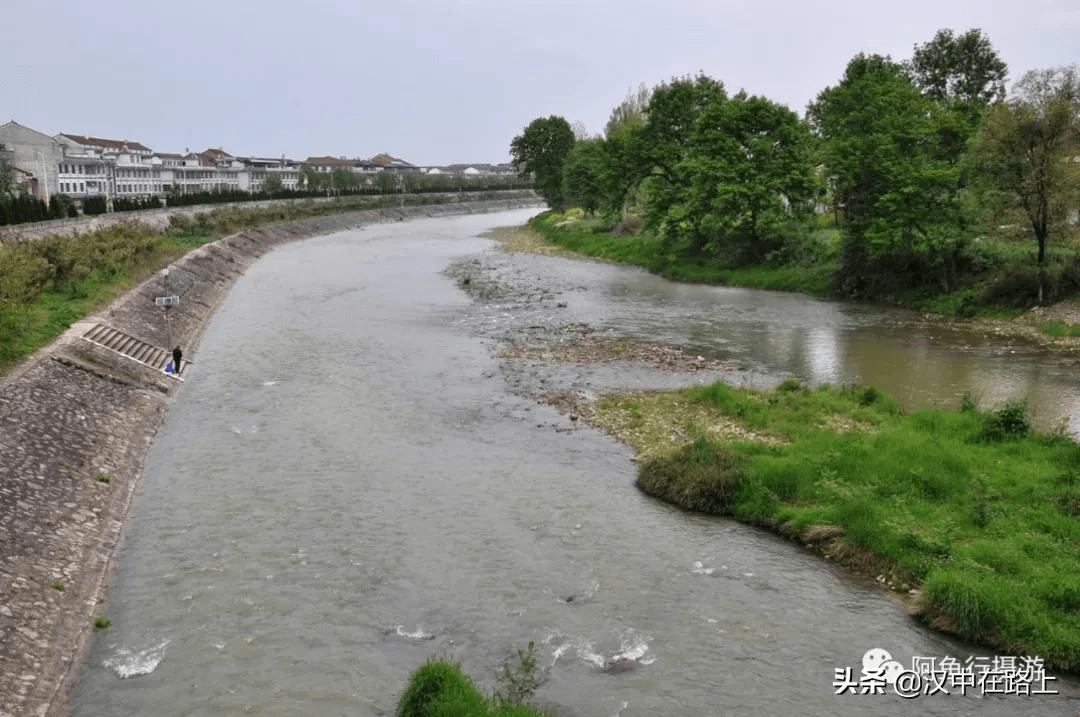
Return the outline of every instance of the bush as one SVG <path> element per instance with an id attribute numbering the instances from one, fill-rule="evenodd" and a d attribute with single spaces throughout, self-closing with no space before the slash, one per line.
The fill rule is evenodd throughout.
<path id="1" fill-rule="evenodd" d="M 791 378 L 784 380 L 777 388 L 777 392 L 786 393 L 796 392 L 802 390 L 802 385 L 798 379 Z"/>
<path id="2" fill-rule="evenodd" d="M 99 215 L 107 212 L 107 203 L 104 196 L 92 196 L 83 200 L 83 211 L 84 215 Z"/>
<path id="3" fill-rule="evenodd" d="M 432 658 L 413 673 L 404 692 L 397 705 L 395 714 L 399 717 L 544 717 L 545 712 L 523 705 L 498 699 L 488 699 L 468 676 L 463 673 L 458 663 Z"/>
<path id="4" fill-rule="evenodd" d="M 398 703 L 396 713 L 397 717 L 426 717 L 439 713 L 437 709 L 438 703 L 452 700 L 459 703 L 462 696 L 476 695 L 482 708 L 483 699 L 472 681 L 460 669 L 456 663 L 432 659 L 416 670 L 411 677 L 404 693 Z"/>
<path id="5" fill-rule="evenodd" d="M 728 514 L 734 497 L 744 478 L 745 458 L 730 451 L 727 447 L 701 438 L 670 455 L 651 458 L 641 465 L 636 483 L 637 487 L 646 493 L 689 510 L 712 514 Z"/>
<path id="6" fill-rule="evenodd" d="M 1021 438 L 1030 434 L 1031 426 L 1025 401 L 1013 401 L 1007 403 L 1001 408 L 986 415 L 979 438 L 986 442 L 997 442 L 1012 438 Z"/>

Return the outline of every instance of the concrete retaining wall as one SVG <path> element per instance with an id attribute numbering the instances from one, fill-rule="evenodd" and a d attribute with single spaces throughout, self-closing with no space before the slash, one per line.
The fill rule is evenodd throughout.
<path id="1" fill-rule="evenodd" d="M 106 586 L 147 453 L 163 417 L 167 398 L 179 387 L 179 380 L 82 338 L 91 327 L 100 322 L 146 342 L 168 349 L 161 309 L 152 302 L 161 287 L 156 276 L 124 295 L 104 312 L 75 325 L 58 340 L 0 379 L 0 717 L 67 715 L 71 689 L 77 679 L 92 636 L 94 617 L 102 613 Z M 536 200 L 514 199 L 464 204 L 431 205 L 347 213 L 291 222 L 228 237 L 218 243 L 224 251 L 205 247 L 190 253 L 173 264 L 198 279 L 180 306 L 170 308 L 171 342 L 183 345 L 186 359 L 194 357 L 204 329 L 226 294 L 250 262 L 286 242 L 379 222 L 540 206 Z"/>
<path id="2" fill-rule="evenodd" d="M 122 222 L 137 221 L 157 229 L 166 229 L 169 225 L 169 217 L 173 215 L 191 216 L 220 209 L 255 209 L 296 204 L 322 204 L 344 200 L 368 200 L 373 204 L 391 199 L 400 199 L 403 206 L 429 202 L 448 204 L 477 203 L 483 197 L 505 192 L 508 199 L 528 200 L 537 196 L 531 190 L 493 190 L 484 192 L 463 192 L 404 194 L 391 197 L 384 195 L 360 195 L 349 197 L 319 197 L 298 199 L 270 200 L 173 207 L 53 220 L 0 227 L 0 242 L 9 242 L 55 235 L 67 236 L 76 233 L 88 233 Z"/>

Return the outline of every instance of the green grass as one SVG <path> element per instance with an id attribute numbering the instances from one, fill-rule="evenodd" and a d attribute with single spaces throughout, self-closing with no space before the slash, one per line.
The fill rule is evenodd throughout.
<path id="1" fill-rule="evenodd" d="M 77 321 L 107 306 L 122 294 L 148 277 L 168 262 L 209 241 L 208 237 L 161 235 L 151 251 L 127 266 L 92 270 L 83 278 L 59 286 L 51 285 L 30 305 L 24 310 L 11 309 L 0 313 L 0 374 L 4 373 L 15 363 L 52 341 Z"/>
<path id="2" fill-rule="evenodd" d="M 1075 337 L 1080 336 L 1080 325 L 1071 324 L 1067 324 L 1061 321 L 1054 320 L 1036 323 L 1036 327 L 1045 334 L 1052 337 Z"/>
<path id="3" fill-rule="evenodd" d="M 755 265 L 737 263 L 724 256 L 695 255 L 683 248 L 669 246 L 647 230 L 623 234 L 610 218 L 583 217 L 580 209 L 563 212 L 549 211 L 531 220 L 530 226 L 550 243 L 579 254 L 636 265 L 673 280 L 797 292 L 823 297 L 833 295 L 842 252 L 841 232 L 828 216 L 813 217 L 801 236 L 796 229 L 782 250 Z M 1039 283 L 1034 241 L 1022 231 L 1001 231 L 975 239 L 965 248 L 953 286 L 945 292 L 935 283 L 878 297 L 887 303 L 939 314 L 964 317 L 1013 318 L 1033 306 Z M 1080 294 L 1080 262 L 1077 258 L 1077 237 L 1075 232 L 1052 243 L 1047 249 L 1045 286 L 1048 304 Z M 1065 335 L 1080 335 L 1080 328 L 1067 327 Z"/>
<path id="4" fill-rule="evenodd" d="M 493 697 L 487 697 L 463 671 L 457 663 L 448 660 L 432 658 L 412 674 L 396 708 L 396 717 L 544 717 L 550 713 L 526 705 Z"/>
<path id="5" fill-rule="evenodd" d="M 206 243 L 230 234 L 281 222 L 368 209 L 399 206 L 402 198 L 390 196 L 349 196 L 326 202 L 303 201 L 263 208 L 224 207 L 188 215 L 180 214 L 170 216 L 170 230 L 163 233 L 153 232 L 134 222 L 123 222 L 115 226 L 71 238 L 48 237 L 20 250 L 25 251 L 46 245 L 65 245 L 57 253 L 65 260 L 71 260 L 70 274 L 61 281 L 49 281 L 41 295 L 25 306 L 15 301 L 4 302 L 4 282 L 0 281 L 0 376 L 16 363 L 54 340 L 75 322 L 101 309 L 173 260 Z M 408 204 L 427 204 L 445 201 L 440 195 L 409 195 Z M 478 200 L 500 198 L 498 193 L 482 192 L 473 197 Z M 13 246 L 0 246 L 0 253 L 20 251 Z"/>
<path id="6" fill-rule="evenodd" d="M 673 453 L 646 460 L 640 467 L 639 488 L 690 509 L 729 514 L 746 521 L 786 527 L 789 533 L 819 525 L 840 526 L 845 540 L 893 562 L 923 581 L 925 601 L 953 617 L 958 634 L 1017 654 L 1038 655 L 1058 670 L 1080 671 L 1080 445 L 1061 435 L 1031 434 L 1021 405 L 1008 405 L 997 411 L 923 411 L 903 415 L 893 399 L 871 388 L 787 389 L 759 392 L 718 384 L 681 391 L 686 399 L 711 405 L 720 414 L 735 418 L 759 434 L 783 438 L 784 442 L 735 441 L 722 444 L 704 438 Z"/>
<path id="7" fill-rule="evenodd" d="M 600 218 L 580 218 L 580 212 L 572 211 L 564 213 L 548 212 L 534 219 L 530 225 L 550 242 L 570 251 L 587 256 L 639 266 L 666 278 L 685 282 L 743 286 L 754 288 L 801 292 L 819 296 L 827 296 L 836 266 L 832 261 L 808 264 L 762 265 L 732 267 L 717 259 L 691 256 L 666 248 L 660 239 L 647 232 L 631 235 L 613 234 L 611 222 Z M 833 248 L 838 240 L 838 231 L 832 228 L 816 229 L 813 236 L 818 243 Z"/>

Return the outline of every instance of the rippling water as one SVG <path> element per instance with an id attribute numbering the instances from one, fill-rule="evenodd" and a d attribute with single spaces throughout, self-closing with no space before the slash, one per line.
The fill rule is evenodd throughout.
<path id="1" fill-rule="evenodd" d="M 214 318 L 153 448 L 109 596 L 110 629 L 98 633 L 75 697 L 75 715 L 389 715 L 411 670 L 433 655 L 450 655 L 489 690 L 502 663 L 534 640 L 548 679 L 536 696 L 563 715 L 953 714 L 1068 714 L 1080 707 L 1073 684 L 1071 696 L 1019 698 L 932 696 L 910 704 L 894 696 L 833 695 L 835 669 L 858 666 L 869 648 L 886 648 L 895 657 L 988 655 L 923 629 L 877 591 L 856 584 L 794 546 L 736 522 L 683 513 L 637 492 L 630 450 L 531 401 L 492 352 L 495 339 L 523 324 L 587 321 L 602 329 L 718 349 L 762 375 L 837 381 L 893 376 L 912 401 L 934 390 L 932 375 L 1015 377 L 1016 383 L 1066 382 L 1068 365 L 1030 349 L 994 345 L 954 335 L 913 340 L 915 318 L 767 293 L 670 284 L 623 267 L 550 258 L 482 255 L 507 276 L 548 286 L 569 305 L 474 305 L 442 271 L 452 261 L 490 249 L 477 235 L 489 227 L 523 222 L 525 212 L 375 226 L 283 246 L 251 267 Z M 599 367 L 548 372 L 545 380 L 598 390 L 621 379 L 640 384 L 675 381 L 654 372 Z M 620 658 L 634 670 L 604 670 Z"/>

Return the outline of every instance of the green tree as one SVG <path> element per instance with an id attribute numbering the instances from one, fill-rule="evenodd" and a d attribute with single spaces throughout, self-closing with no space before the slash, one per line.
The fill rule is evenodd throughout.
<path id="1" fill-rule="evenodd" d="M 625 215 L 628 200 L 648 173 L 641 158 L 642 145 L 641 133 L 645 124 L 648 105 L 652 94 L 651 89 L 642 83 L 637 90 L 629 93 L 625 100 L 614 108 L 605 127 L 603 146 L 604 150 L 601 179 L 602 196 L 601 207 L 604 211 L 619 212 Z"/>
<path id="2" fill-rule="evenodd" d="M 305 188 L 311 191 L 316 191 L 328 188 L 331 181 L 330 175 L 316 171 L 313 167 L 306 165 L 302 165 L 301 170 L 304 180 Z"/>
<path id="3" fill-rule="evenodd" d="M 767 252 L 779 247 L 781 226 L 788 221 L 793 210 L 806 208 L 816 191 L 811 151 L 812 138 L 808 127 L 788 108 L 763 98 L 740 93 L 725 101 L 719 95 L 701 109 L 690 139 L 691 151 L 676 170 L 691 182 L 681 201 L 672 206 L 666 226 L 667 232 L 689 239 L 693 249 L 725 250 L 740 261 L 758 262 Z"/>
<path id="4" fill-rule="evenodd" d="M 822 140 L 822 155 L 843 213 L 842 223 L 844 251 L 838 289 L 861 295 L 887 293 L 936 281 L 940 290 L 954 287 L 968 235 L 968 216 L 960 200 L 960 170 L 941 153 L 941 128 L 956 119 L 950 111 L 924 95 L 914 86 L 899 64 L 887 57 L 859 55 L 851 60 L 839 85 L 825 89 L 808 108 L 808 119 Z"/>
<path id="5" fill-rule="evenodd" d="M 1071 66 L 1027 72 L 1014 87 L 1014 96 L 990 109 L 972 149 L 972 160 L 987 195 L 996 198 L 1001 206 L 1020 208 L 1027 217 L 1038 246 L 1037 261 L 1040 271 L 1038 298 L 1041 304 L 1044 298 L 1046 247 L 1052 233 L 1063 229 L 1070 211 L 1080 207 L 1080 167 L 1075 160 L 1080 154 L 1080 67 Z"/>
<path id="6" fill-rule="evenodd" d="M 522 134 L 514 137 L 511 144 L 512 167 L 521 175 L 532 175 L 539 194 L 555 209 L 564 209 L 566 202 L 563 187 L 563 167 L 575 143 L 574 131 L 563 117 L 553 115 L 546 118 L 537 118 L 528 125 Z"/>
<path id="7" fill-rule="evenodd" d="M 691 150 L 691 138 L 699 116 L 705 106 L 727 100 L 723 84 L 704 75 L 699 75 L 694 78 L 681 78 L 656 86 L 649 101 L 645 123 L 637 138 L 638 145 L 633 157 L 637 164 L 636 176 L 646 180 L 645 224 L 651 228 L 661 229 L 667 221 L 679 221 L 670 214 L 682 200 L 691 183 L 684 161 Z"/>
<path id="8" fill-rule="evenodd" d="M 355 189 L 359 187 L 361 183 L 361 177 L 350 169 L 343 167 L 337 167 L 332 170 L 331 175 L 332 181 L 331 185 L 333 189 L 338 191 Z"/>
<path id="9" fill-rule="evenodd" d="M 603 139 L 595 138 L 576 141 L 564 163 L 564 194 L 567 202 L 581 207 L 586 213 L 594 214 L 604 201 L 604 178 L 606 157 Z"/>
<path id="10" fill-rule="evenodd" d="M 4 198 L 15 194 L 17 189 L 14 170 L 6 160 L 0 159 L 0 198 Z M 0 145 L 0 149 L 3 149 L 3 145 Z"/>
<path id="11" fill-rule="evenodd" d="M 630 126 L 639 126 L 644 124 L 646 113 L 652 94 L 652 89 L 643 83 L 636 90 L 629 92 L 626 98 L 613 109 L 605 128 L 604 133 L 605 137 L 609 137 L 621 127 Z"/>
<path id="12" fill-rule="evenodd" d="M 905 66 L 913 82 L 926 96 L 943 103 L 958 102 L 968 106 L 984 107 L 1004 99 L 1007 65 L 1000 58 L 989 40 L 980 29 L 973 29 L 956 36 L 951 29 L 938 30 L 932 41 L 916 46 L 912 59 Z"/>
<path id="13" fill-rule="evenodd" d="M 939 103 L 945 111 L 939 113 L 938 131 L 941 156 L 950 162 L 957 163 L 961 160 L 973 135 L 977 130 L 987 107 L 1004 99 L 1007 66 L 994 49 L 989 39 L 977 28 L 958 35 L 951 30 L 943 29 L 938 31 L 932 41 L 916 46 L 912 59 L 904 65 L 909 77 L 925 96 Z"/>
<path id="14" fill-rule="evenodd" d="M 284 187 L 283 181 L 281 175 L 275 172 L 267 172 L 262 187 L 262 191 L 268 194 L 272 195 L 282 191 Z"/>

